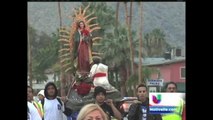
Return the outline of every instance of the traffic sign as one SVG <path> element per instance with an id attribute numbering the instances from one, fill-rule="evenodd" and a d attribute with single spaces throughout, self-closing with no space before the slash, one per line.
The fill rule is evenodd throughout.
<path id="1" fill-rule="evenodd" d="M 148 80 L 147 82 L 147 86 L 163 86 L 163 79 L 158 79 L 154 80 Z"/>

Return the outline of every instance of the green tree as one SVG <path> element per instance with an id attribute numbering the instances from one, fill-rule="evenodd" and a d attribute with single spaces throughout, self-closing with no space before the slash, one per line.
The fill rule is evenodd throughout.
<path id="1" fill-rule="evenodd" d="M 108 65 L 116 70 L 117 70 L 121 80 L 121 94 L 122 96 L 126 96 L 127 94 L 126 90 L 126 86 L 125 84 L 128 76 L 127 75 L 130 68 L 130 55 L 128 41 L 127 30 L 125 27 L 119 26 L 118 25 L 118 29 L 114 28 L 114 31 L 115 32 L 106 34 L 103 40 L 101 42 L 102 46 L 100 49 L 102 53 L 103 51 L 103 61 Z M 138 41 L 134 39 L 133 44 L 134 46 L 138 46 Z M 134 34 L 135 36 L 135 33 Z"/>
<path id="2" fill-rule="evenodd" d="M 37 82 L 46 81 L 47 79 L 47 77 L 44 72 L 48 69 L 52 67 L 53 65 L 57 63 L 58 59 L 58 56 L 59 44 L 57 40 L 58 40 L 58 35 L 53 33 L 51 37 L 47 36 L 49 35 L 44 34 L 40 36 L 38 36 L 38 40 L 44 39 L 45 40 L 46 38 L 46 42 L 38 48 L 35 52 L 33 59 L 33 79 L 37 80 Z"/>
<path id="3" fill-rule="evenodd" d="M 139 75 L 138 74 L 134 74 L 130 76 L 127 83 L 126 82 L 126 86 L 128 86 L 130 90 L 130 94 L 135 96 L 136 91 L 133 91 L 136 90 L 136 86 L 138 85 L 138 79 Z M 158 73 L 159 75 L 159 71 L 155 68 L 152 68 L 144 66 L 143 65 L 141 73 L 142 75 L 142 79 L 144 82 L 145 85 L 147 81 L 149 79 L 150 79 L 152 74 Z M 130 89 L 133 85 L 134 89 L 133 90 L 131 89 Z"/>
<path id="4" fill-rule="evenodd" d="M 128 34 L 129 46 L 130 56 L 131 62 L 130 60 L 131 64 L 131 74 L 134 74 L 135 73 L 134 68 L 134 52 L 133 47 L 136 47 L 134 46 L 133 46 L 132 33 L 131 26 L 132 12 L 132 2 L 130 2 L 130 15 L 128 14 L 127 3 L 128 2 L 124 2 L 125 8 L 125 13 L 126 21 L 126 25 L 128 30 Z"/>
<path id="5" fill-rule="evenodd" d="M 165 34 L 161 29 L 155 28 L 157 29 L 153 29 L 150 33 L 145 34 L 144 41 L 143 40 L 144 44 L 144 48 L 146 49 L 147 55 L 147 56 L 152 57 L 162 57 L 164 53 L 170 46 L 167 42 L 165 38 Z"/>
<path id="6" fill-rule="evenodd" d="M 33 27 L 28 24 L 28 75 L 30 83 L 30 86 L 32 86 L 33 76 L 33 64 L 34 66 L 33 61 L 33 56 L 35 52 L 34 53 L 35 49 L 34 44 L 38 36 L 37 34 L 37 30 L 33 28 Z"/>

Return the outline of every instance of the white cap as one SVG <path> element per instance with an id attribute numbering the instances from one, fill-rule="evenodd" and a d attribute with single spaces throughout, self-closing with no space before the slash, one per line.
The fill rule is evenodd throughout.
<path id="1" fill-rule="evenodd" d="M 41 95 L 46 96 L 44 94 L 44 90 L 41 90 L 37 95 L 37 96 L 41 94 Z"/>

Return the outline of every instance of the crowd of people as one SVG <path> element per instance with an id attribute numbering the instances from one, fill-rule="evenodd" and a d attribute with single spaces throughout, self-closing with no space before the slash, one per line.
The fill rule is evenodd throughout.
<path id="1" fill-rule="evenodd" d="M 50 82 L 45 85 L 45 89 L 38 93 L 39 101 L 34 101 L 33 96 L 33 91 L 32 87 L 28 86 L 27 91 L 28 102 L 27 100 L 28 107 L 28 120 L 67 120 L 69 119 L 64 112 L 65 112 L 65 108 L 67 100 L 65 96 L 60 98 L 57 96 L 58 92 L 56 85 L 52 82 Z M 95 110 L 103 110 L 99 113 L 101 113 L 101 117 L 105 118 L 103 119 L 111 120 L 111 116 L 113 116 L 119 120 L 123 119 L 122 118 L 121 114 L 117 108 L 115 106 L 112 99 L 106 99 L 106 91 L 103 87 L 99 86 L 95 88 L 94 92 L 94 96 L 95 102 L 91 105 L 86 106 L 82 108 L 78 116 L 77 120 L 86 120 L 88 114 L 84 114 L 86 113 L 81 111 L 93 112 L 98 113 L 93 111 Z M 98 116 L 94 118 L 100 118 L 100 116 Z M 87 108 L 92 110 L 88 111 Z M 42 91 L 44 92 L 42 95 Z"/>
<path id="2" fill-rule="evenodd" d="M 28 86 L 27 89 L 27 99 L 28 97 L 27 106 L 28 120 L 72 120 L 65 113 L 66 104 L 69 100 L 65 97 L 60 97 L 60 99 L 57 95 L 58 91 L 55 84 L 52 82 L 50 82 L 45 85 L 45 89 L 40 91 L 37 95 L 38 95 L 39 99 L 39 101 L 35 101 L 33 98 L 33 91 L 32 87 Z M 77 120 L 110 120 L 113 118 L 118 120 L 122 120 L 124 118 L 123 117 L 120 111 L 116 108 L 112 99 L 106 99 L 106 89 L 100 86 L 96 86 L 93 95 L 95 102 L 93 103 L 89 103 L 83 106 L 82 107 L 77 116 Z M 142 84 L 141 84 L 137 86 L 136 92 L 138 100 L 131 104 L 128 114 L 128 120 L 186 120 L 185 115 L 185 105 L 184 100 L 181 100 L 181 104 L 175 113 L 171 114 L 150 114 L 149 111 L 149 106 L 148 89 L 146 85 Z M 165 85 L 166 92 L 176 92 L 177 90 L 177 84 L 173 82 L 170 82 Z"/>

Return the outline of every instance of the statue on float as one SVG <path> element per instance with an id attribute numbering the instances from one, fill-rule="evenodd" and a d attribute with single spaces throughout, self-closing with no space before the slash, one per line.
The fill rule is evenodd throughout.
<path id="1" fill-rule="evenodd" d="M 72 85 L 69 93 L 67 96 L 70 101 L 68 105 L 72 110 L 77 111 L 85 104 L 94 102 L 93 94 L 95 86 L 101 86 L 105 88 L 108 92 L 106 92 L 113 96 L 117 96 L 120 100 L 120 94 L 118 90 L 111 86 L 108 80 L 108 66 L 98 62 L 94 62 L 93 59 L 98 57 L 99 53 L 92 51 L 92 47 L 95 42 L 102 37 L 95 37 L 91 34 L 96 30 L 101 29 L 97 22 L 92 24 L 91 25 L 91 21 L 97 19 L 97 17 L 92 17 L 93 13 L 87 14 L 87 9 L 89 8 L 89 4 L 83 9 L 80 7 L 77 11 L 76 9 L 73 17 L 72 15 L 72 24 L 70 29 L 64 27 L 60 28 L 59 37 L 60 37 L 59 41 L 62 43 L 62 47 L 59 51 L 61 60 L 62 68 L 64 72 L 73 74 L 75 79 Z"/>

